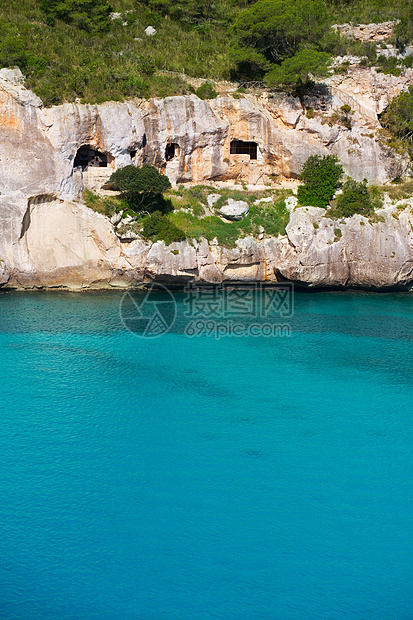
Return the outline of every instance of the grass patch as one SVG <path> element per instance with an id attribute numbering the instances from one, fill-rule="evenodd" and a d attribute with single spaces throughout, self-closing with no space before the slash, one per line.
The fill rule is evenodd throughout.
<path id="1" fill-rule="evenodd" d="M 249 194 L 235 190 L 224 189 L 219 191 L 221 198 L 215 203 L 214 208 L 220 208 L 229 197 L 238 200 L 242 200 L 249 203 L 249 213 L 242 221 L 225 222 L 217 216 L 208 216 L 201 219 L 192 214 L 180 210 L 176 210 L 168 216 L 178 228 L 184 231 L 186 238 L 199 240 L 202 236 L 211 241 L 216 238 L 219 244 L 228 247 L 234 247 L 237 240 L 248 235 L 258 236 L 260 232 L 260 227 L 264 228 L 265 234 L 272 236 L 284 235 L 289 219 L 289 212 L 285 206 L 285 197 L 291 192 L 285 191 L 278 192 L 275 197 L 275 202 L 272 206 L 267 204 L 257 205 L 252 204 L 257 198 L 257 194 Z"/>
<path id="2" fill-rule="evenodd" d="M 389 185 L 383 186 L 383 190 L 389 197 L 394 202 L 399 200 L 411 198 L 413 195 L 413 180 L 409 180 L 407 181 L 393 184 Z"/>
<path id="3" fill-rule="evenodd" d="M 135 215 L 129 208 L 127 203 L 118 196 L 101 196 L 87 189 L 85 189 L 82 196 L 86 206 L 99 213 L 109 217 L 122 210 L 126 216 L 128 214 Z"/>

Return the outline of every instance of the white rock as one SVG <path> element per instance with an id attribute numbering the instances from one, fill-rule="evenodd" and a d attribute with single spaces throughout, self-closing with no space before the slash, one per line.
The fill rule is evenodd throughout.
<path id="1" fill-rule="evenodd" d="M 271 197 L 264 197 L 266 198 L 256 199 L 258 200 L 254 201 L 254 205 L 258 205 L 264 203 L 268 203 L 273 202 L 273 198 Z"/>
<path id="2" fill-rule="evenodd" d="M 152 36 L 156 34 L 157 33 L 156 29 L 151 26 L 148 26 L 144 31 L 147 36 Z"/>
<path id="3" fill-rule="evenodd" d="M 210 208 L 218 201 L 221 196 L 218 194 L 216 194 L 212 193 L 207 196 L 207 203 Z"/>
<path id="4" fill-rule="evenodd" d="M 116 226 L 118 225 L 122 218 L 123 211 L 119 211 L 121 212 L 116 213 L 112 216 L 110 220 L 113 225 Z"/>
<path id="5" fill-rule="evenodd" d="M 285 199 L 285 205 L 287 209 L 291 212 L 292 211 L 297 207 L 298 201 L 298 200 L 296 196 L 290 196 Z"/>
<path id="6" fill-rule="evenodd" d="M 9 269 L 4 260 L 0 259 L 0 284 L 2 285 L 8 282 L 10 275 Z"/>
<path id="7" fill-rule="evenodd" d="M 249 207 L 247 203 L 243 201 L 237 201 L 229 198 L 226 205 L 225 205 L 218 211 L 221 215 L 230 220 L 237 221 L 241 220 L 247 215 L 249 211 Z"/>
<path id="8" fill-rule="evenodd" d="M 140 235 L 134 231 L 130 230 L 128 230 L 128 231 L 122 234 L 118 235 L 119 239 L 123 240 L 130 239 L 139 239 L 140 237 Z"/>
<path id="9" fill-rule="evenodd" d="M 23 85 L 25 81 L 25 77 L 17 66 L 13 68 L 4 68 L 0 70 L 0 78 L 7 81 L 11 84 L 16 85 Z"/>

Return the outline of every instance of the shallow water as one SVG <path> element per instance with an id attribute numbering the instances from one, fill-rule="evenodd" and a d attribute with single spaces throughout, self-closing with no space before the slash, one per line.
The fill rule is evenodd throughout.
<path id="1" fill-rule="evenodd" d="M 179 317 L 170 331 L 158 338 L 140 338 L 124 329 L 119 314 L 120 293 L 1 293 L 0 346 L 2 369 L 0 455 L 3 466 L 0 481 L 0 618 L 7 619 L 254 619 L 413 619 L 413 302 L 409 294 L 296 293 L 291 337 L 186 337 L 184 293 L 175 293 Z"/>

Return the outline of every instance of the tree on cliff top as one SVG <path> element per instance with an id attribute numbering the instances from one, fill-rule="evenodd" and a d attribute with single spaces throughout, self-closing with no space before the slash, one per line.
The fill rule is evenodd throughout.
<path id="1" fill-rule="evenodd" d="M 322 0 L 259 0 L 250 7 L 240 12 L 234 24 L 233 29 L 241 44 L 233 55 L 233 60 L 237 65 L 239 71 L 248 74 L 258 67 L 258 71 L 267 70 L 265 80 L 268 86 L 275 88 L 281 85 L 290 90 L 296 86 L 308 83 L 310 75 L 317 77 L 326 77 L 330 55 L 320 50 L 320 44 L 328 29 L 328 14 Z M 254 60 L 248 69 L 248 59 L 239 50 L 249 49 Z M 265 62 L 269 63 L 265 69 Z"/>
<path id="2" fill-rule="evenodd" d="M 319 52 L 310 49 L 306 49 L 296 53 L 294 56 L 285 60 L 271 71 L 266 74 L 265 79 L 268 86 L 274 88 L 279 86 L 283 86 L 289 89 L 293 86 L 298 91 L 300 86 L 308 84 L 312 77 L 319 78 L 324 78 L 328 76 L 328 71 L 331 60 L 330 56 L 324 52 Z"/>
<path id="3" fill-rule="evenodd" d="M 135 210 L 151 212 L 157 210 L 165 212 L 170 210 L 169 202 L 163 198 L 162 194 L 171 187 L 171 185 L 168 177 L 159 173 L 155 167 L 145 163 L 143 166 L 139 168 L 132 165 L 120 168 L 111 175 L 109 182 L 114 190 L 122 191 L 122 196 L 128 203 L 131 208 Z"/>
<path id="4" fill-rule="evenodd" d="M 244 44 L 252 47 L 261 53 L 272 62 L 279 62 L 285 58 L 293 56 L 302 46 L 317 45 L 328 28 L 328 22 L 327 13 L 321 0 L 260 0 L 241 12 L 236 19 L 234 25 L 234 31 Z"/>

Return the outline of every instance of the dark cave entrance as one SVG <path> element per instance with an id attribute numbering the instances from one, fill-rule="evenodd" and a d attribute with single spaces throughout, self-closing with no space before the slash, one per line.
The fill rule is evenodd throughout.
<path id="1" fill-rule="evenodd" d="M 170 161 L 176 156 L 179 154 L 179 145 L 175 143 L 168 143 L 165 149 L 165 159 L 166 161 Z"/>
<path id="2" fill-rule="evenodd" d="M 81 167 L 83 172 L 90 167 L 108 167 L 108 159 L 107 155 L 98 151 L 94 149 L 88 145 L 82 145 L 78 150 L 75 157 L 74 164 L 74 168 Z"/>
<path id="3" fill-rule="evenodd" d="M 238 140 L 232 140 L 230 146 L 230 154 L 245 155 L 249 155 L 251 160 L 257 160 L 257 142 L 249 142 Z"/>

